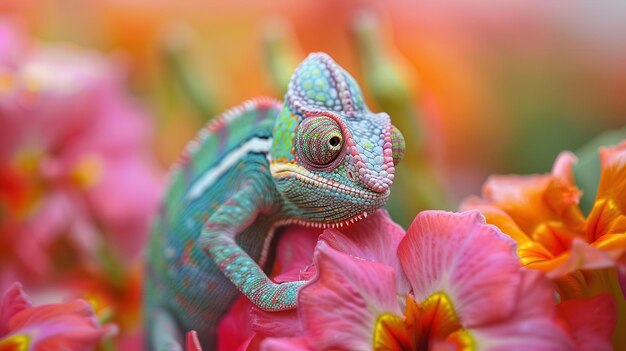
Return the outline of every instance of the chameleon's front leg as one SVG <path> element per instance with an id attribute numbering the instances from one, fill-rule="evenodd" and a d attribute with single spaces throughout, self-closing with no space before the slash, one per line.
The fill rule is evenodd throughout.
<path id="1" fill-rule="evenodd" d="M 216 264 L 224 275 L 252 302 L 259 308 L 266 311 L 277 311 L 295 308 L 298 290 L 307 282 L 301 281 L 278 283 L 272 282 L 258 265 L 235 241 L 235 235 L 243 230 L 253 222 L 257 215 L 262 214 L 271 201 L 265 198 L 267 194 L 259 184 L 248 184 L 232 198 L 221 206 L 208 220 L 205 224 L 198 243 L 202 249 Z"/>

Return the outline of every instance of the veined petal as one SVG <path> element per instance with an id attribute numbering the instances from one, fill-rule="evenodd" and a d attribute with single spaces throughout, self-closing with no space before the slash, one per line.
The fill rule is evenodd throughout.
<path id="1" fill-rule="evenodd" d="M 298 300 L 299 316 L 304 329 L 307 341 L 316 345 L 316 349 L 364 350 L 372 348 L 372 336 L 378 316 L 385 314 L 402 315 L 396 293 L 395 273 L 392 267 L 379 263 L 356 258 L 340 252 L 332 248 L 325 241 L 320 241 L 316 250 L 315 262 L 318 274 L 315 279 L 301 290 Z"/>
<path id="2" fill-rule="evenodd" d="M 550 284 L 541 272 L 533 270 L 522 270 L 516 306 L 507 320 L 499 323 L 468 329 L 468 333 L 472 336 L 478 349 L 493 351 L 528 351 L 575 350 L 575 346 L 565 331 L 555 319 L 554 294 Z"/>
<path id="3" fill-rule="evenodd" d="M 334 229 L 326 230 L 321 237 L 329 246 L 339 251 L 358 258 L 382 263 L 390 266 L 397 272 L 401 272 L 401 265 L 397 253 L 397 247 L 405 234 L 403 229 L 390 218 L 387 210 L 378 210 L 364 221 L 358 222 L 341 231 Z M 409 290 L 408 282 L 404 276 L 396 276 L 397 288 L 398 294 L 406 294 Z"/>
<path id="4" fill-rule="evenodd" d="M 520 279 L 519 270 L 519 261 L 515 253 L 516 247 L 514 241 L 502 233 L 494 226 L 485 224 L 484 217 L 477 211 L 461 213 L 452 213 L 441 211 L 424 211 L 419 214 L 411 225 L 398 250 L 403 269 L 411 285 L 416 301 L 423 301 L 433 294 L 441 292 L 449 296 L 464 327 L 469 328 L 495 322 L 509 315 L 515 306 Z"/>
<path id="5" fill-rule="evenodd" d="M 589 217 L 587 228 L 587 234 L 590 240 L 593 241 L 610 231 L 609 228 L 615 220 L 622 216 L 626 215 L 626 141 L 624 141 L 615 146 L 606 148 L 600 148 L 601 175 L 596 198 L 596 202 Z M 613 233 L 619 229 L 626 231 L 626 220 L 622 220 L 622 228 L 612 228 Z"/>

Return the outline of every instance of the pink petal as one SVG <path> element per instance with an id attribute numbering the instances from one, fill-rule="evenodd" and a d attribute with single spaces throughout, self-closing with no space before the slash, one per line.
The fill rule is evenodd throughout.
<path id="1" fill-rule="evenodd" d="M 92 309 L 88 303 L 81 299 L 66 303 L 46 305 L 24 309 L 14 314 L 8 322 L 9 336 L 19 334 L 29 334 L 31 345 L 35 350 L 57 350 L 61 349 L 76 350 L 91 350 L 104 338 L 111 336 L 118 331 L 113 325 L 99 326 Z"/>
<path id="2" fill-rule="evenodd" d="M 296 225 L 290 225 L 283 229 L 276 250 L 276 265 L 280 268 L 280 272 L 275 276 L 271 278 L 277 282 L 294 281 L 304 279 L 301 275 L 313 262 L 313 256 L 316 244 L 321 233 L 321 229 L 304 227 Z"/>
<path id="3" fill-rule="evenodd" d="M 27 309 L 31 308 L 31 304 L 28 298 L 24 292 L 21 283 L 15 282 L 5 291 L 0 302 L 0 338 L 9 332 L 9 322 L 12 317 L 18 313 Z"/>
<path id="4" fill-rule="evenodd" d="M 243 295 L 237 299 L 228 312 L 219 323 L 217 329 L 218 350 L 236 350 L 250 338 L 254 335 L 254 333 L 251 327 L 251 313 L 252 303 Z"/>
<path id="5" fill-rule="evenodd" d="M 373 330 L 378 316 L 387 313 L 401 315 L 396 292 L 395 271 L 390 267 L 380 263 L 359 259 L 340 252 L 332 248 L 325 241 L 320 241 L 316 250 L 315 263 L 319 272 L 316 279 L 303 288 L 300 293 L 298 302 L 300 319 L 308 342 L 315 345 L 317 349 L 337 349 L 360 350 L 371 349 Z"/>
<path id="6" fill-rule="evenodd" d="M 580 298 L 563 302 L 556 307 L 559 315 L 567 324 L 571 335 L 579 351 L 609 351 L 613 349 L 612 344 L 612 336 L 616 323 L 616 304 L 612 295 L 608 293 L 603 293 L 593 298 L 587 299 Z"/>
<path id="7" fill-rule="evenodd" d="M 408 282 L 402 273 L 400 261 L 397 254 L 397 247 L 405 234 L 403 229 L 392 220 L 386 210 L 379 210 L 374 213 L 364 220 L 358 222 L 344 229 L 327 229 L 321 237 L 330 246 L 339 251 L 358 258 L 383 263 L 393 268 L 395 272 L 400 273 L 396 275 L 397 287 L 396 289 L 399 294 L 406 294 L 409 290 Z"/>
<path id="8" fill-rule="evenodd" d="M 576 350 L 574 344 L 555 317 L 554 298 L 554 292 L 549 282 L 540 271 L 533 270 L 523 270 L 521 275 L 522 279 L 519 286 L 519 292 L 515 299 L 518 303 L 508 318 L 497 323 L 470 329 L 468 331 L 476 343 L 477 349 L 493 351 L 528 351 Z"/>
<path id="9" fill-rule="evenodd" d="M 496 227 L 486 224 L 483 216 L 477 211 L 454 213 L 439 211 L 424 211 L 419 214 L 409 228 L 406 236 L 400 244 L 398 251 L 404 272 L 409 280 L 416 301 L 422 301 L 437 292 L 444 292 L 451 300 L 464 326 L 470 328 L 496 321 L 510 315 L 516 302 L 519 283 L 519 261 L 515 253 L 516 246 L 513 240 L 499 231 Z"/>
<path id="10" fill-rule="evenodd" d="M 197 333 L 195 330 L 191 330 L 193 331 L 189 331 L 186 335 L 186 351 L 202 351 L 202 348 L 199 341 Z"/>
<path id="11" fill-rule="evenodd" d="M 262 336 L 283 337 L 289 337 L 302 335 L 303 331 L 298 317 L 297 310 L 292 310 L 276 312 L 268 312 L 253 308 L 251 315 L 252 315 L 252 329 L 258 334 Z"/>
<path id="12" fill-rule="evenodd" d="M 309 351 L 314 349 L 309 346 L 304 338 L 266 338 L 261 344 L 261 351 L 282 351 L 286 350 L 295 351 Z M 318 350 L 320 348 L 315 348 Z"/>

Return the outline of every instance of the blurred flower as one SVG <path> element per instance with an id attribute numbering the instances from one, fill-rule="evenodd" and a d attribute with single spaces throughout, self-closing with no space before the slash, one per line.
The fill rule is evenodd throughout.
<path id="1" fill-rule="evenodd" d="M 0 22 L 0 35 L 7 50 L 0 50 L 0 212 L 0 239 L 3 243 L 0 275 L 5 277 L 13 275 L 32 283 L 58 273 L 93 264 L 105 242 L 118 259 L 128 262 L 138 257 L 147 235 L 150 217 L 155 211 L 160 192 L 159 173 L 147 157 L 148 118 L 122 89 L 122 77 L 115 65 L 96 53 L 68 46 L 35 46 L 25 40 L 16 28 L 5 22 Z"/>
<path id="2" fill-rule="evenodd" d="M 81 299 L 70 302 L 33 307 L 22 289 L 21 283 L 14 283 L 4 294 L 0 303 L 0 350 L 25 350 L 50 351 L 63 349 L 68 350 L 92 350 L 104 339 L 116 333 L 116 328 L 111 325 L 100 326 L 90 305 Z"/>
<path id="3" fill-rule="evenodd" d="M 610 350 L 610 338 L 615 322 L 613 298 L 607 294 L 591 299 L 578 299 L 556 307 L 551 283 L 537 271 L 521 269 L 515 253 L 515 243 L 496 228 L 487 224 L 477 211 L 458 214 L 439 211 L 426 211 L 419 214 L 405 236 L 402 229 L 392 222 L 385 211 L 379 211 L 371 217 L 342 231 L 326 230 L 320 237 L 315 249 L 314 265 L 308 264 L 314 236 L 305 232 L 302 245 L 295 244 L 297 227 L 290 227 L 286 255 L 277 258 L 281 267 L 278 281 L 301 279 L 311 279 L 299 294 L 297 311 L 270 313 L 257 310 L 244 300 L 239 300 L 220 327 L 220 349 L 273 350 L 363 350 L 367 349 L 382 350 L 474 349 L 495 350 Z M 576 318 L 579 312 L 590 316 L 584 322 Z"/>
<path id="4" fill-rule="evenodd" d="M 585 217 L 578 206 L 581 193 L 575 185 L 572 168 L 576 158 L 570 153 L 562 153 L 557 160 L 551 174 L 527 176 L 492 176 L 485 185 L 482 198 L 469 198 L 462 204 L 461 209 L 479 209 L 486 217 L 488 222 L 496 225 L 518 243 L 518 252 L 522 265 L 543 271 L 558 284 L 558 292 L 562 299 L 593 296 L 599 292 L 611 292 L 618 303 L 620 313 L 618 329 L 626 323 L 626 303 L 624 299 L 625 290 L 619 286 L 626 271 L 626 141 L 613 147 L 600 148 L 601 174 L 596 199 L 590 214 Z M 626 339 L 622 335 L 618 345 L 625 346 Z M 615 267 L 619 268 L 620 279 L 618 282 L 618 272 Z"/>

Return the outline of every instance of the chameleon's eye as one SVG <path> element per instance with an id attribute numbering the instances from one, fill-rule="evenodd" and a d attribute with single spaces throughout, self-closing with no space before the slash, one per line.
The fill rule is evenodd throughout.
<path id="1" fill-rule="evenodd" d="M 343 148 L 344 140 L 340 127 L 332 118 L 324 116 L 306 118 L 301 122 L 298 128 L 297 135 L 296 146 L 299 157 L 306 165 L 315 168 L 324 168 L 331 165 L 337 159 Z"/>

